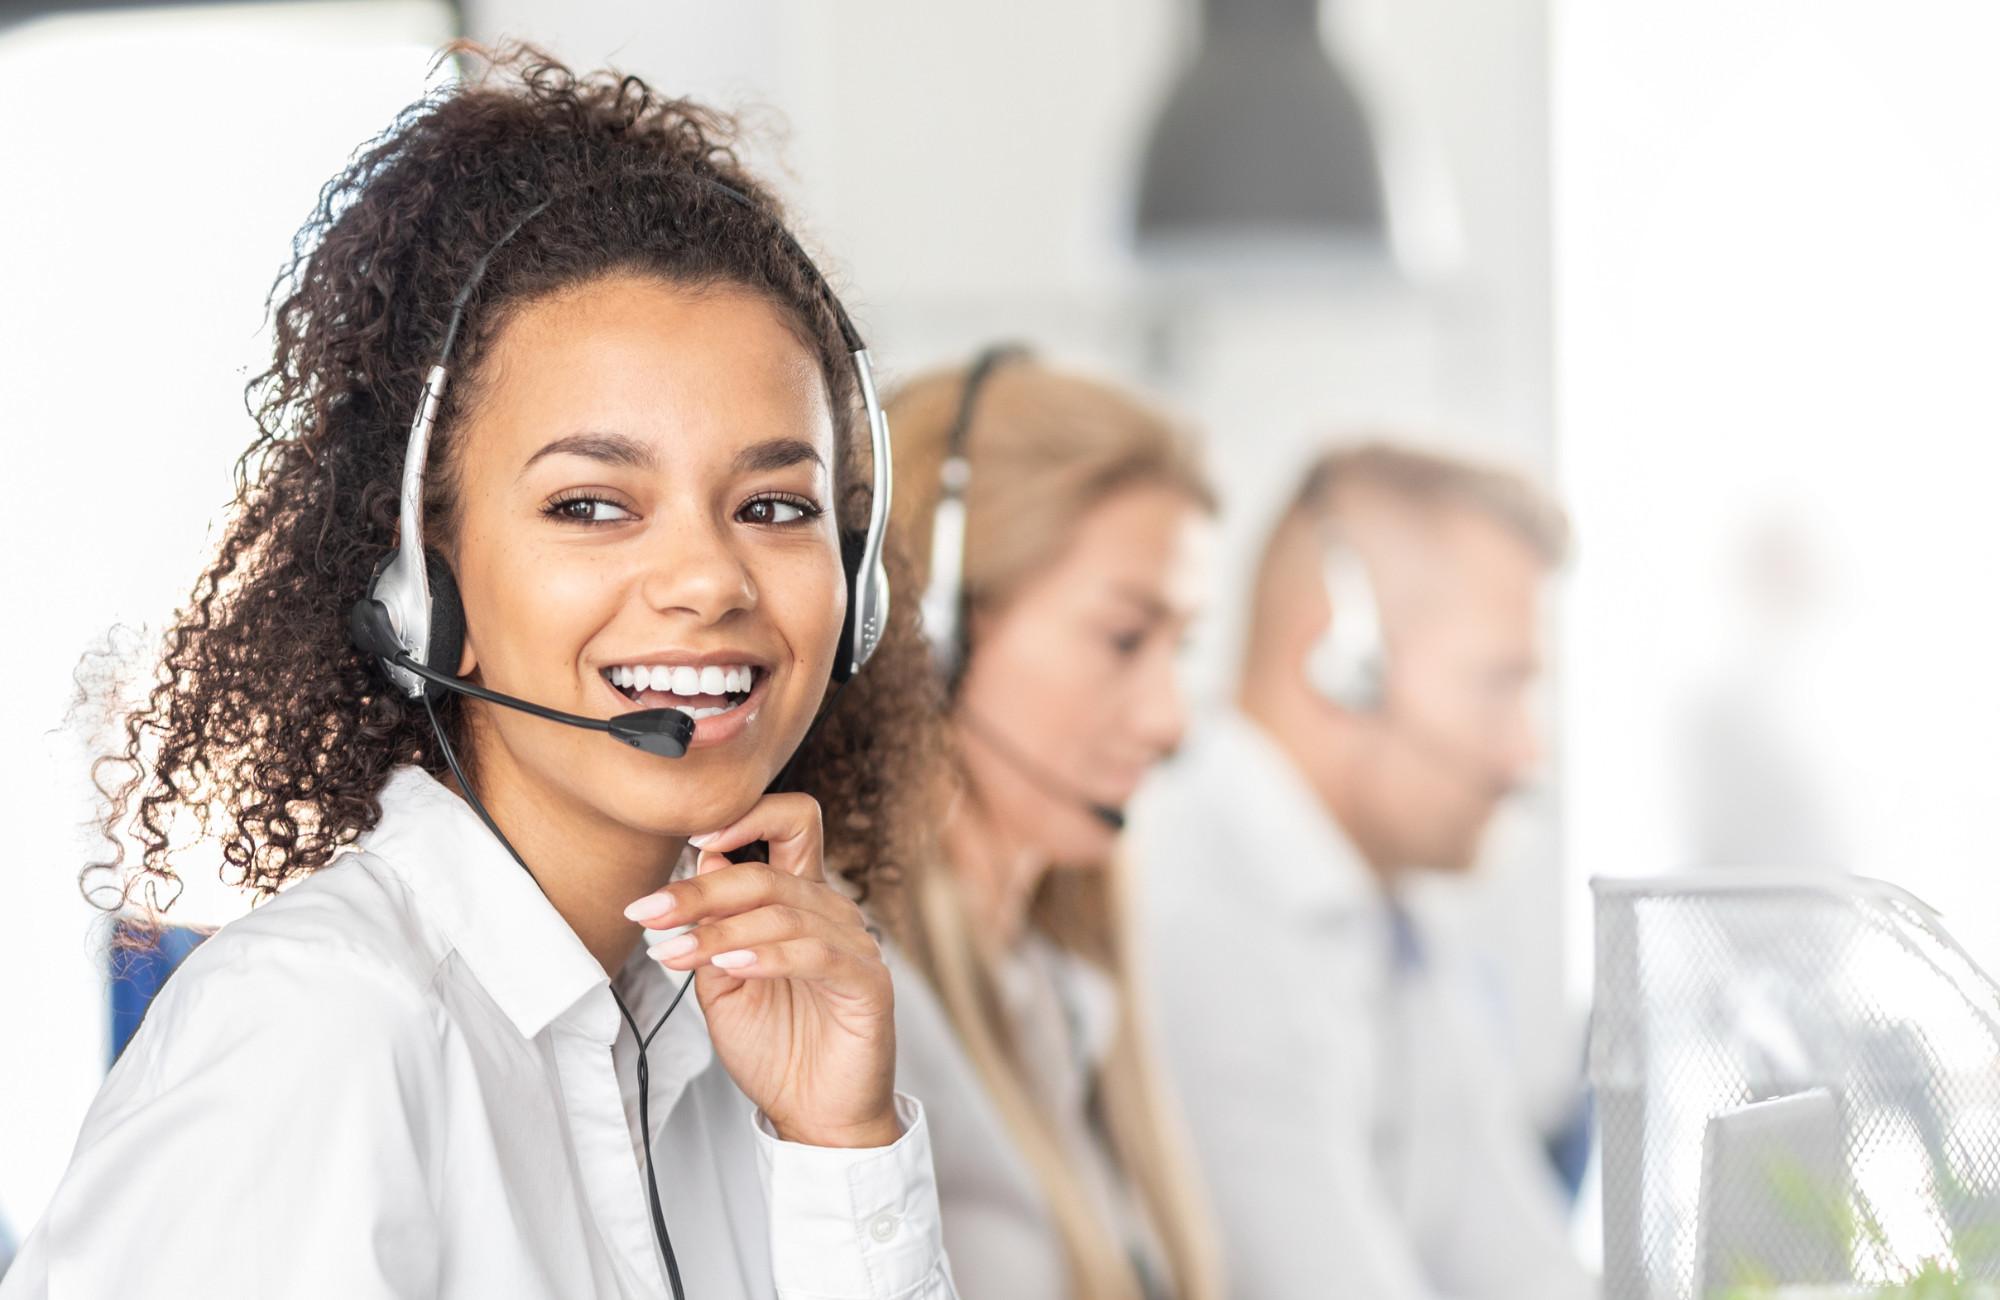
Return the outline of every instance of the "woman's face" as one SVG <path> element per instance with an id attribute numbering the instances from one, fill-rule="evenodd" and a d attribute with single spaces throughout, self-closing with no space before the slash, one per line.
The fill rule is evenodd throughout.
<path id="1" fill-rule="evenodd" d="M 971 652 L 953 704 L 961 751 L 982 806 L 1054 863 L 1085 865 L 1106 861 L 1116 834 L 1089 806 L 1123 808 L 1150 768 L 1179 744 L 1186 715 L 1177 675 L 1178 648 L 1198 603 L 1208 519 L 1183 491 L 1162 486 L 1137 486 L 1108 496 L 1080 519 L 1073 542 L 1053 565 L 1027 582 L 1003 608 L 975 615 L 971 628 Z"/>
<path id="2" fill-rule="evenodd" d="M 641 832 L 682 836 L 720 828 L 750 808 L 802 739 L 827 686 L 846 599 L 833 507 L 834 435 L 825 386 L 815 360 L 767 300 L 739 288 L 690 289 L 647 278 L 616 275 L 521 307 L 495 338 L 458 435 L 455 466 L 459 497 L 452 560 L 468 618 L 462 671 L 492 689 L 595 718 L 656 706 L 687 709 L 698 721 L 684 758 L 656 758 L 594 733 L 475 704 L 474 748 L 481 772 Z"/>

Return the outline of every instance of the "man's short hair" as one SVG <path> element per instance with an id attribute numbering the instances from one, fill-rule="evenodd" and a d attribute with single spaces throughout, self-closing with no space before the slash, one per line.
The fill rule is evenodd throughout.
<path id="1" fill-rule="evenodd" d="M 1351 490 L 1378 492 L 1403 505 L 1425 512 L 1452 508 L 1470 510 L 1498 524 L 1530 547 L 1551 570 L 1565 563 L 1571 546 L 1571 528 L 1565 512 L 1549 493 L 1522 474 L 1503 467 L 1384 441 L 1372 440 L 1335 448 L 1322 455 L 1308 468 L 1286 515 L 1331 519 L 1339 514 L 1339 499 Z"/>

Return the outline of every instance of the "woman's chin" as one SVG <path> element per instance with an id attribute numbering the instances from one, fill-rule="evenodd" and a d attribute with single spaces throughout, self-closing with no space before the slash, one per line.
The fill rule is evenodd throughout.
<path id="1" fill-rule="evenodd" d="M 1084 869 L 1093 869 L 1107 865 L 1116 852 L 1120 837 L 1091 814 L 1079 808 L 1065 808 L 1055 812 L 1043 823 L 1044 833 L 1036 847 L 1051 862 Z"/>
<path id="2" fill-rule="evenodd" d="M 722 829 L 750 812 L 770 782 L 750 775 L 723 782 L 697 781 L 678 783 L 670 792 L 662 789 L 663 782 L 648 782 L 648 788 L 631 790 L 630 797 L 600 808 L 604 815 L 639 833 L 655 837 L 681 839 Z"/>

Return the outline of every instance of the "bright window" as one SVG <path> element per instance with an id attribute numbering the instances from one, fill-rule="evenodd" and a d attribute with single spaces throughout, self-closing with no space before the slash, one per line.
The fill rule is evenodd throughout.
<path id="1" fill-rule="evenodd" d="M 2000 114 L 2000 10 L 1986 0 L 1645 0 L 1562 6 L 1555 101 L 1559 413 L 1564 484 L 1578 521 L 1582 555 L 1567 605 L 1565 764 L 1576 993 L 1588 992 L 1587 878 L 1713 865 L 1823 863 L 1893 880 L 1932 902 L 1990 969 L 2000 968 L 2000 675 L 2000 508 L 2000 154 L 1992 135 Z"/>
<path id="2" fill-rule="evenodd" d="M 132 10 L 47 20 L 0 32 L 0 393 L 6 457 L 6 725 L 0 729 L 0 787 L 6 791 L 7 863 L 0 881 L 0 1041 L 33 1047 L 33 1059 L 0 1065 L 0 1211 L 23 1234 L 40 1215 L 101 1075 L 107 1041 L 95 914 L 79 897 L 75 871 L 92 851 L 86 738 L 66 724 L 103 715 L 100 683 L 78 660 L 116 625 L 155 634 L 192 585 L 231 489 L 231 462 L 253 437 L 242 388 L 270 356 L 261 305 L 323 183 L 425 88 L 453 22 L 445 4 L 394 0 L 381 3 L 249 5 Z M 242 907 L 218 887 L 191 890 L 175 917 L 218 922 Z"/>

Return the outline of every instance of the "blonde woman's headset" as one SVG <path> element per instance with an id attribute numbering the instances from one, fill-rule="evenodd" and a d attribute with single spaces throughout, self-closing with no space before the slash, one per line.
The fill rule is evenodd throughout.
<path id="1" fill-rule="evenodd" d="M 953 420 L 946 433 L 938 496 L 933 522 L 929 580 L 920 605 L 922 622 L 936 668 L 948 696 L 956 691 L 970 653 L 965 575 L 967 524 L 967 494 L 973 477 L 968 444 L 981 393 L 994 372 L 1007 362 L 1030 357 L 1030 350 L 1018 343 L 1002 343 L 981 350 L 969 367 Z M 983 719 L 962 706 L 953 710 L 959 724 L 970 734 L 1050 796 L 1078 806 L 1111 831 L 1122 831 L 1127 821 L 1123 810 L 1091 799 Z"/>

